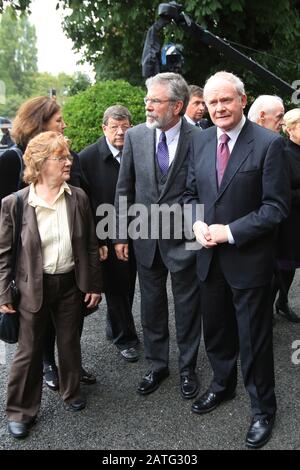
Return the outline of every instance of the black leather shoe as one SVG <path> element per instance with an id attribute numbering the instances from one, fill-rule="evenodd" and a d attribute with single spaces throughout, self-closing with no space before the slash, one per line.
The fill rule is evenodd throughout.
<path id="1" fill-rule="evenodd" d="M 57 391 L 59 388 L 59 384 L 58 373 L 57 368 L 55 364 L 51 365 L 44 366 L 44 379 L 47 386 L 47 387 L 53 391 Z"/>
<path id="2" fill-rule="evenodd" d="M 122 358 L 129 362 L 134 362 L 138 361 L 139 357 L 138 353 L 134 347 L 131 347 L 126 349 L 120 350 L 120 354 Z"/>
<path id="3" fill-rule="evenodd" d="M 83 368 L 81 366 L 80 379 L 80 383 L 87 385 L 91 385 L 96 383 L 96 378 L 93 374 L 88 372 Z"/>
<path id="4" fill-rule="evenodd" d="M 234 398 L 236 394 L 234 392 L 230 394 L 229 393 L 223 394 L 225 393 L 215 393 L 209 390 L 208 390 L 197 400 L 193 403 L 191 408 L 194 413 L 201 414 L 207 413 L 213 410 L 218 406 L 224 401 L 230 400 Z"/>
<path id="5" fill-rule="evenodd" d="M 182 375 L 180 381 L 181 379 L 181 394 L 183 398 L 188 399 L 194 398 L 198 393 L 199 389 L 199 383 L 196 374 L 191 374 L 187 375 Z"/>
<path id="6" fill-rule="evenodd" d="M 250 448 L 259 448 L 266 444 L 271 437 L 272 431 L 274 424 L 275 420 L 275 416 L 269 416 L 271 417 L 257 418 L 253 418 L 250 425 L 246 438 L 246 446 Z"/>
<path id="7" fill-rule="evenodd" d="M 67 411 L 79 411 L 85 408 L 86 406 L 86 402 L 85 398 L 81 397 L 67 404 L 66 405 L 65 407 Z"/>
<path id="8" fill-rule="evenodd" d="M 276 313 L 281 315 L 285 317 L 288 321 L 298 323 L 300 322 L 300 318 L 292 309 L 289 305 L 288 302 L 284 303 L 281 303 L 278 299 L 275 305 Z"/>
<path id="9" fill-rule="evenodd" d="M 28 429 L 28 427 L 26 423 L 10 421 L 8 424 L 8 430 L 11 435 L 15 438 L 23 438 L 27 436 L 29 432 Z"/>
<path id="10" fill-rule="evenodd" d="M 8 430 L 9 432 L 13 437 L 18 439 L 27 437 L 28 436 L 30 427 L 35 423 L 35 418 L 32 419 L 32 420 L 27 423 L 21 422 L 9 421 L 8 424 Z"/>
<path id="11" fill-rule="evenodd" d="M 169 372 L 168 368 L 165 368 L 158 371 L 155 371 L 151 370 L 145 375 L 143 379 L 140 383 L 137 390 L 139 394 L 144 395 L 146 395 L 151 393 L 155 391 L 159 386 L 162 381 L 169 376 Z"/>

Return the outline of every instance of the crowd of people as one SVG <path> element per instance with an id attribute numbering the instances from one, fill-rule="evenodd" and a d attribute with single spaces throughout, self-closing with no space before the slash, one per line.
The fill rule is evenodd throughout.
<path id="1" fill-rule="evenodd" d="M 300 322 L 300 317 L 289 306 L 288 293 L 300 261 L 298 238 L 300 199 L 300 108 L 285 112 L 283 101 L 279 96 L 261 95 L 253 102 L 246 117 L 247 98 L 243 82 L 234 74 L 222 71 L 210 76 L 203 87 L 188 85 L 181 75 L 174 73 L 160 73 L 146 80 L 145 123 L 133 125 L 130 111 L 123 106 L 113 104 L 104 113 L 102 123 L 103 136 L 77 154 L 72 151 L 68 139 L 64 137 L 65 125 L 60 107 L 55 100 L 45 97 L 32 98 L 21 106 L 13 122 L 12 134 L 15 144 L 0 157 L 0 310 L 9 315 L 15 313 L 9 288 L 11 255 L 16 214 L 16 190 L 23 200 L 23 219 L 16 281 L 21 293 L 19 341 L 9 375 L 6 407 L 9 433 L 16 438 L 26 437 L 37 416 L 41 401 L 43 380 L 52 391 L 58 390 L 67 410 L 80 412 L 87 404 L 79 385 L 96 383 L 96 377 L 82 367 L 80 341 L 85 315 L 99 304 L 103 292 L 107 304 L 106 337 L 113 342 L 122 360 L 134 362 L 139 359 L 137 335 L 132 310 L 137 274 L 139 279 L 144 353 L 149 366 L 137 387 L 139 395 L 152 394 L 169 375 L 169 301 L 166 280 L 170 277 L 175 320 L 181 395 L 184 400 L 197 397 L 192 406 L 192 412 L 201 414 L 213 411 L 224 401 L 235 399 L 237 380 L 237 361 L 240 356 L 244 384 L 250 399 L 252 418 L 244 441 L 249 448 L 261 448 L 271 437 L 277 409 L 275 387 L 272 333 L 275 320 L 273 309 L 291 322 Z M 199 395 L 199 379 L 196 373 L 198 352 L 202 332 L 212 372 L 212 381 L 207 391 Z M 114 206 L 116 213 L 114 237 L 96 232 L 96 227 L 104 218 L 99 208 L 105 204 Z M 190 227 L 199 249 L 189 249 L 183 231 L 177 236 L 177 222 L 182 220 L 182 205 L 191 207 Z M 148 227 L 147 236 L 131 236 L 131 218 L 124 224 L 124 219 L 135 205 L 144 207 L 139 216 L 139 226 Z M 172 219 L 158 218 L 154 227 L 153 207 L 172 208 Z M 58 367 L 56 363 L 55 342 L 57 346 Z"/>

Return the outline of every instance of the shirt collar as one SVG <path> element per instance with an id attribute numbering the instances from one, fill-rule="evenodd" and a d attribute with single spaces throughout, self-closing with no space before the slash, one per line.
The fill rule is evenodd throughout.
<path id="1" fill-rule="evenodd" d="M 174 126 L 166 131 L 165 132 L 167 144 L 169 144 L 177 137 L 180 132 L 181 127 L 182 123 L 182 119 L 180 119 Z M 156 129 L 156 137 L 158 143 L 160 136 L 163 131 L 160 129 Z"/>
<path id="2" fill-rule="evenodd" d="M 226 134 L 230 137 L 231 141 L 236 141 L 237 138 L 246 121 L 246 119 L 244 115 L 243 115 L 241 120 L 240 121 L 234 128 L 229 131 L 227 131 L 225 132 L 218 127 L 217 128 L 217 137 L 219 141 L 221 135 L 225 133 Z"/>
<path id="3" fill-rule="evenodd" d="M 39 207 L 37 206 L 44 207 L 50 209 L 54 209 L 52 204 L 52 206 L 51 206 L 45 201 L 39 197 L 36 193 L 34 184 L 32 182 L 29 189 L 28 204 L 32 206 L 33 207 Z M 72 193 L 71 189 L 69 186 L 65 181 L 61 186 L 59 191 L 55 199 L 53 204 L 59 199 L 64 192 L 67 192 L 70 196 Z"/>
<path id="4" fill-rule="evenodd" d="M 184 116 L 188 123 L 189 123 L 195 126 L 196 124 L 196 122 L 190 118 L 186 113 Z"/>
<path id="5" fill-rule="evenodd" d="M 122 153 L 122 151 L 116 148 L 112 145 L 110 143 L 107 137 L 104 138 L 106 138 L 106 142 L 108 146 L 110 151 L 112 154 L 114 158 L 118 156 L 119 156 L 120 153 Z"/>

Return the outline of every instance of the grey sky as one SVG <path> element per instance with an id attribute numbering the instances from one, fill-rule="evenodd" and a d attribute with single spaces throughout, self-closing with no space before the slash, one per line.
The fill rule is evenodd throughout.
<path id="1" fill-rule="evenodd" d="M 72 41 L 65 36 L 62 30 L 61 24 L 62 12 L 61 10 L 56 11 L 55 7 L 58 0 L 33 0 L 31 6 L 32 15 L 29 17 L 31 23 L 35 25 L 37 36 L 38 58 L 38 68 L 40 72 L 49 72 L 56 75 L 60 72 L 64 72 L 68 74 L 72 74 L 77 71 L 82 71 L 91 75 L 91 69 L 88 64 L 84 65 L 76 65 L 76 62 L 82 57 L 72 51 Z"/>

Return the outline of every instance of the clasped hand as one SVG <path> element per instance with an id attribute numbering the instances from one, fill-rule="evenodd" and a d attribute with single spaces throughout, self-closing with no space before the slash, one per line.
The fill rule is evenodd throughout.
<path id="1" fill-rule="evenodd" d="M 193 226 L 193 230 L 197 241 L 205 248 L 210 248 L 215 246 L 220 243 L 224 243 L 228 242 L 228 237 L 225 225 L 219 224 L 213 224 L 209 226 L 205 223 L 201 221 L 196 221 Z"/>

